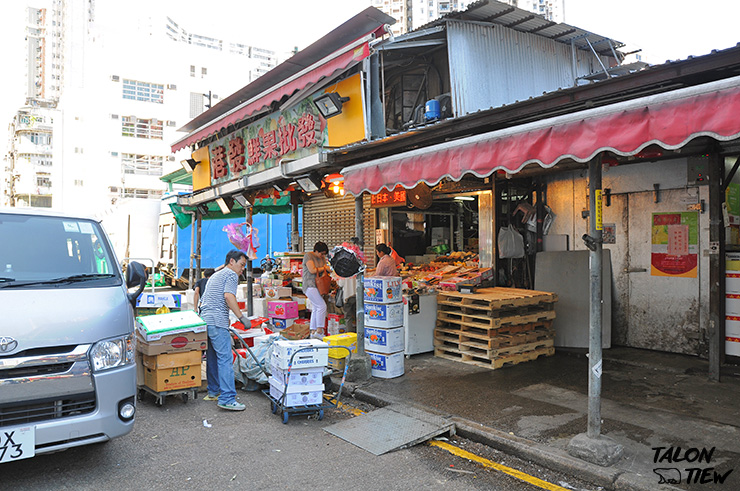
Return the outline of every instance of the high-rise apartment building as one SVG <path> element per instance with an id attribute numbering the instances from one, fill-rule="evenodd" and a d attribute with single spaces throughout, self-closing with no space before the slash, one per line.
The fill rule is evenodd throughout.
<path id="1" fill-rule="evenodd" d="M 177 12 L 163 12 L 159 3 L 133 0 L 124 3 L 95 0 L 39 0 L 43 7 L 26 9 L 26 106 L 19 109 L 11 124 L 9 152 L 5 159 L 0 204 L 16 206 L 43 206 L 71 212 L 81 211 L 99 216 L 131 200 L 151 200 L 157 208 L 165 187 L 160 178 L 163 174 L 180 167 L 177 159 L 170 154 L 170 143 L 178 138 L 175 130 L 219 100 L 217 94 L 227 95 L 275 67 L 278 61 L 273 51 L 192 32 L 176 24 Z"/>
<path id="2" fill-rule="evenodd" d="M 371 0 L 371 5 L 398 20 L 392 27 L 393 35 L 399 35 L 414 30 L 440 17 L 452 12 L 465 10 L 475 0 Z M 564 22 L 564 0 L 497 0 L 504 3 L 533 12 L 555 22 Z"/>

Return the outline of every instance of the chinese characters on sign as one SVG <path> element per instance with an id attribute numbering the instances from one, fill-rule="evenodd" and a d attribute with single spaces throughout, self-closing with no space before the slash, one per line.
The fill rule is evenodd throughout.
<path id="1" fill-rule="evenodd" d="M 687 277 L 693 278 L 697 277 L 698 253 L 698 212 L 676 212 L 674 213 L 652 213 L 652 220 L 651 275 L 656 276 Z"/>
<path id="2" fill-rule="evenodd" d="M 389 191 L 384 188 L 376 194 L 371 195 L 371 207 L 375 208 L 382 207 L 406 206 L 406 190 L 402 187 L 398 186 L 393 191 Z"/>
<path id="3" fill-rule="evenodd" d="M 276 166 L 281 159 L 288 157 L 295 159 L 304 157 L 316 152 L 317 148 L 324 144 L 326 137 L 326 122 L 318 115 L 312 102 L 307 99 L 294 108 L 281 113 L 276 113 L 238 130 L 210 145 L 211 179 L 212 184 L 230 180 L 244 174 L 258 172 Z"/>

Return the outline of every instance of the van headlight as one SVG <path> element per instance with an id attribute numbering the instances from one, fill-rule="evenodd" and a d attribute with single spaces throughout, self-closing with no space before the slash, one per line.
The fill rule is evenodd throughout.
<path id="1" fill-rule="evenodd" d="M 93 346 L 90 352 L 91 363 L 93 371 L 97 372 L 134 363 L 134 359 L 135 347 L 133 333 L 126 336 L 104 340 L 97 343 Z"/>

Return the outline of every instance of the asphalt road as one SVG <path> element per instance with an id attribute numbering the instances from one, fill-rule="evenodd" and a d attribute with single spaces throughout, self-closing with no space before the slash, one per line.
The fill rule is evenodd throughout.
<path id="1" fill-rule="evenodd" d="M 271 413 L 269 400 L 260 393 L 239 393 L 240 400 L 248 406 L 245 412 L 227 412 L 200 398 L 184 403 L 178 398 L 167 398 L 163 407 L 157 407 L 149 394 L 138 404 L 137 419 L 134 431 L 127 436 L 102 444 L 88 446 L 0 465 L 0 489 L 47 490 L 128 490 L 155 489 L 159 490 L 282 489 L 358 489 L 407 490 L 411 488 L 457 490 L 531 490 L 539 487 L 426 444 L 376 456 L 323 431 L 323 427 L 354 416 L 348 411 L 330 409 L 321 422 L 314 417 L 293 416 L 287 425 Z M 446 442 L 482 457 L 568 489 L 587 490 L 599 488 L 503 454 L 481 444 L 454 437 Z M 357 401 L 345 400 L 348 405 L 364 410 L 374 409 Z"/>

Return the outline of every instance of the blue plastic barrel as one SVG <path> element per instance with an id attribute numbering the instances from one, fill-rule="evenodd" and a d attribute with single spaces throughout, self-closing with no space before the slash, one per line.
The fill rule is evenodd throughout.
<path id="1" fill-rule="evenodd" d="M 435 120 L 440 118 L 440 103 L 437 99 L 433 99 L 426 102 L 425 107 L 425 117 L 426 121 L 430 121 Z"/>

